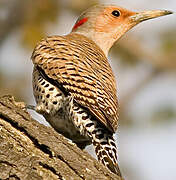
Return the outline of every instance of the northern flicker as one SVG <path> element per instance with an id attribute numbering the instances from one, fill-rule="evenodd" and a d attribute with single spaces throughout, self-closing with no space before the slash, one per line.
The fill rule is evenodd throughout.
<path id="1" fill-rule="evenodd" d="M 126 32 L 134 26 L 145 20 L 173 13 L 165 10 L 145 11 L 136 13 L 114 5 L 97 5 L 82 13 L 74 25 L 72 31 L 68 35 L 62 36 L 50 36 L 40 41 L 35 48 L 32 55 L 32 60 L 34 65 L 33 76 L 33 90 L 37 105 L 36 104 L 35 110 L 44 116 L 49 123 L 53 126 L 55 130 L 70 139 L 83 149 L 86 145 L 93 144 L 99 161 L 103 163 L 108 168 L 113 172 L 121 176 L 117 161 L 117 150 L 113 135 L 117 129 L 119 113 L 119 107 L 116 92 L 116 84 L 114 75 L 107 59 L 108 51 L 117 40 Z"/>

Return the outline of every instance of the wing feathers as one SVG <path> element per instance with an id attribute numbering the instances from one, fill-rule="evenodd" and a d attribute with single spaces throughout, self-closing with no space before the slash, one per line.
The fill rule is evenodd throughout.
<path id="1" fill-rule="evenodd" d="M 66 36 L 53 36 L 41 41 L 36 47 L 33 53 L 32 58 L 34 65 L 38 66 L 40 71 L 60 88 L 74 97 L 74 100 L 82 106 L 86 108 L 106 126 L 112 131 L 114 131 L 117 129 L 118 117 L 118 105 L 116 93 L 116 88 L 115 79 L 110 66 L 104 54 L 98 46 L 92 41 L 81 35 L 75 34 L 71 34 Z"/>

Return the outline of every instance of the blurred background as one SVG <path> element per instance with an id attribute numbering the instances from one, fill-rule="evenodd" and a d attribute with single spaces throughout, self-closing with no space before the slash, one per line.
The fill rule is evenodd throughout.
<path id="1" fill-rule="evenodd" d="M 176 15 L 171 15 L 144 22 L 134 28 L 123 37 L 111 50 L 109 57 L 114 72 L 116 76 L 118 93 L 121 108 L 120 119 L 120 125 L 116 135 L 118 147 L 120 166 L 123 174 L 126 180 L 154 180 L 158 179 L 163 180 L 167 179 L 172 180 L 176 180 L 176 109 Z M 33 49 L 37 41 L 48 35 L 61 35 L 69 33 L 80 12 L 97 3 L 110 3 L 122 6 L 132 10 L 138 11 L 156 9 L 166 9 L 176 11 L 176 0 L 132 0 L 120 0 L 116 1 L 106 0 L 40 0 L 35 1 L 29 0 L 0 0 L 0 95 L 9 94 L 14 95 L 18 101 L 24 101 L 29 104 L 35 104 L 32 89 L 31 77 L 33 65 L 30 59 Z M 42 123 L 48 125 L 44 119 L 39 115 L 30 111 L 33 117 Z M 94 152 L 91 145 L 87 149 L 94 157 Z"/>

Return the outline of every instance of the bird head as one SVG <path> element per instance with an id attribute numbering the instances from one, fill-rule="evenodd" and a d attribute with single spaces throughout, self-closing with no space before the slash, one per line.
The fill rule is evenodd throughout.
<path id="1" fill-rule="evenodd" d="M 166 15 L 173 13 L 171 11 L 163 10 L 156 10 L 148 11 L 136 12 L 130 11 L 121 7 L 116 6 L 112 5 L 96 5 L 96 6 L 89 8 L 87 11 L 83 12 L 76 22 L 72 30 L 72 33 L 79 33 L 91 39 L 104 51 L 105 55 L 107 55 L 109 50 L 116 41 L 126 32 L 136 25 L 146 20 Z"/>

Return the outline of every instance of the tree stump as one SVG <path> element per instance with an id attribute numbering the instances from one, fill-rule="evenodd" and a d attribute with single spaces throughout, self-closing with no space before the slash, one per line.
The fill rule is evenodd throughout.
<path id="1" fill-rule="evenodd" d="M 116 175 L 112 173 L 105 167 L 88 154 L 87 152 L 80 149 L 74 144 L 63 136 L 56 132 L 53 128 L 44 126 L 35 120 L 31 118 L 28 112 L 19 107 L 12 96 L 8 95 L 0 97 L 0 179 L 5 180 L 16 180 L 34 180 L 45 179 L 52 180 L 59 179 L 70 180 L 89 179 L 87 180 L 96 179 L 108 180 L 110 179 L 123 180 Z"/>

